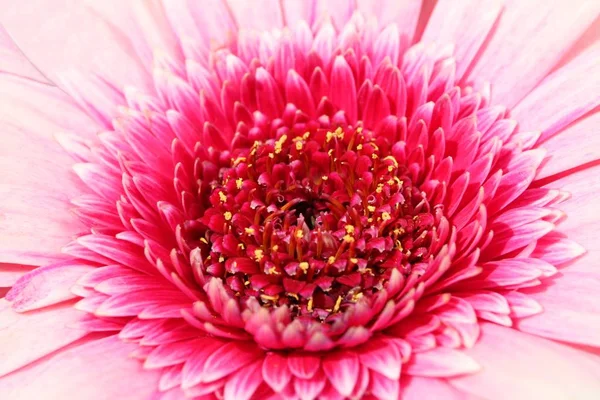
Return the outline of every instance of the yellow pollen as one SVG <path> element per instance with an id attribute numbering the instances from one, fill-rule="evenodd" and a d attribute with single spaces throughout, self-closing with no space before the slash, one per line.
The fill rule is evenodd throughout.
<path id="1" fill-rule="evenodd" d="M 225 260 L 226 259 L 222 256 L 220 256 L 218 260 L 220 262 L 224 262 Z"/>
<path id="2" fill-rule="evenodd" d="M 368 218 L 367 222 L 368 221 L 370 223 L 374 222 L 373 221 L 373 218 Z"/>
<path id="3" fill-rule="evenodd" d="M 339 311 L 342 300 L 342 297 L 340 296 L 339 295 L 334 306 L 333 311 L 334 313 Z"/>
<path id="4" fill-rule="evenodd" d="M 297 151 L 298 149 L 298 151 L 302 150 L 303 146 L 303 143 L 301 141 L 297 141 L 295 145 Z"/>
<path id="5" fill-rule="evenodd" d="M 297 294 L 293 293 L 287 293 L 287 296 L 294 298 L 295 300 L 299 300 L 299 298 Z"/>
<path id="6" fill-rule="evenodd" d="M 358 144 L 357 146 L 357 150 L 362 150 L 363 149 L 363 145 L 362 144 Z"/>
<path id="7" fill-rule="evenodd" d="M 323 177 L 322 175 L 322 180 L 325 181 L 329 180 L 328 179 L 328 176 L 324 175 Z"/>
<path id="8" fill-rule="evenodd" d="M 348 234 L 354 233 L 355 229 L 356 228 L 352 225 L 349 225 L 349 224 L 345 226 L 345 229 Z"/>
<path id="9" fill-rule="evenodd" d="M 392 166 L 388 166 L 388 172 L 392 172 L 394 169 L 394 167 Z"/>
<path id="10" fill-rule="evenodd" d="M 230 221 L 232 218 L 232 213 L 228 211 L 227 211 L 224 213 L 224 217 L 226 221 Z"/>
<path id="11" fill-rule="evenodd" d="M 304 133 L 302 137 L 305 141 L 306 140 L 310 137 L 310 131 L 309 133 L 308 131 Z"/>
<path id="12" fill-rule="evenodd" d="M 346 243 L 350 243 L 354 242 L 354 238 L 351 235 L 347 234 L 343 237 L 343 238 Z"/>
<path id="13" fill-rule="evenodd" d="M 238 190 L 242 188 L 243 180 L 242 178 L 238 178 L 236 181 L 236 186 Z"/>
<path id="14" fill-rule="evenodd" d="M 249 235 L 253 235 L 255 232 L 255 230 L 254 229 L 250 227 L 251 228 L 245 228 L 245 233 Z"/>
<path id="15" fill-rule="evenodd" d="M 237 247 L 240 249 L 245 249 L 245 245 L 243 243 L 239 243 Z"/>
<path id="16" fill-rule="evenodd" d="M 297 229 L 295 233 L 295 237 L 298 239 L 299 239 L 303 238 L 304 234 L 302 230 L 301 229 Z"/>
<path id="17" fill-rule="evenodd" d="M 274 154 L 272 153 L 270 153 L 268 154 L 269 158 L 273 159 L 274 158 Z"/>
<path id="18" fill-rule="evenodd" d="M 277 270 L 275 266 L 271 267 L 267 270 L 267 272 L 268 274 L 273 275 L 278 275 L 280 274 Z"/>
<path id="19" fill-rule="evenodd" d="M 274 245 L 273 247 L 272 245 L 272 250 L 273 252 L 277 252 L 278 250 L 278 245 Z"/>
<path id="20" fill-rule="evenodd" d="M 274 296 L 263 294 L 260 295 L 260 296 L 263 301 L 269 301 L 274 302 L 278 300 L 278 296 Z"/>
<path id="21" fill-rule="evenodd" d="M 311 296 L 308 300 L 307 307 L 307 309 L 310 313 L 313 309 L 313 299 Z"/>
<path id="22" fill-rule="evenodd" d="M 221 202 L 224 203 L 227 201 L 227 197 L 226 196 L 223 192 L 219 192 L 219 197 Z"/>
<path id="23" fill-rule="evenodd" d="M 387 212 L 383 212 L 381 216 L 382 220 L 385 221 L 390 220 L 391 218 L 390 214 Z"/>
<path id="24" fill-rule="evenodd" d="M 363 297 L 363 293 L 361 292 L 360 292 L 353 294 L 352 299 L 355 303 L 356 302 Z"/>
<path id="25" fill-rule="evenodd" d="M 240 163 L 246 161 L 246 157 L 239 157 L 237 158 L 232 160 L 233 162 L 233 166 L 237 166 Z"/>
<path id="26" fill-rule="evenodd" d="M 302 262 L 299 264 L 299 268 L 306 274 L 309 268 L 309 266 L 308 262 Z"/>
<path id="27" fill-rule="evenodd" d="M 350 262 L 354 264 L 357 264 L 358 263 L 358 259 L 356 258 L 350 258 Z"/>
<path id="28" fill-rule="evenodd" d="M 375 206 L 367 206 L 368 211 L 370 212 L 374 212 L 376 208 Z"/>
<path id="29" fill-rule="evenodd" d="M 335 262 L 335 258 L 334 256 L 330 256 L 328 259 L 328 264 L 333 264 Z"/>
<path id="30" fill-rule="evenodd" d="M 277 154 L 281 153 L 283 144 L 285 143 L 287 139 L 287 135 L 283 134 L 280 139 L 276 141 L 274 148 L 275 154 Z"/>
<path id="31" fill-rule="evenodd" d="M 201 239 L 200 237 L 200 241 L 203 243 L 208 244 L 208 240 L 206 238 L 202 237 Z"/>
<path id="32" fill-rule="evenodd" d="M 376 187 L 376 192 L 378 193 L 382 193 L 383 189 L 383 184 L 378 184 L 377 189 Z"/>
<path id="33" fill-rule="evenodd" d="M 403 249 L 403 247 L 400 241 L 401 240 L 396 240 L 395 245 L 398 250 L 402 251 Z"/>
<path id="34" fill-rule="evenodd" d="M 377 159 L 378 157 L 379 156 L 375 153 L 373 153 L 371 157 L 373 158 L 371 159 Z"/>
<path id="35" fill-rule="evenodd" d="M 362 127 L 358 127 L 356 130 L 356 133 L 360 134 L 361 132 L 362 134 L 363 129 Z"/>
<path id="36" fill-rule="evenodd" d="M 382 160 L 391 160 L 396 168 L 398 167 L 398 163 L 396 159 L 394 158 L 396 157 L 394 157 L 390 155 L 391 156 L 387 156 Z"/>
<path id="37" fill-rule="evenodd" d="M 396 182 L 392 179 L 389 179 L 387 182 L 387 184 L 391 186 L 392 185 Z"/>

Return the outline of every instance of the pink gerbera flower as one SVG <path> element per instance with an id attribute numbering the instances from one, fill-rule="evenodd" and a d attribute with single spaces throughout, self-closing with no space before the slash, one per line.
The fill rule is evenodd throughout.
<path id="1" fill-rule="evenodd" d="M 424 1 L 185 1 L 77 2 L 36 0 L 2 5 L 0 192 L 0 398 L 5 399 L 308 399 L 596 398 L 600 392 L 600 274 L 598 270 L 600 123 L 600 47 L 596 40 L 599 1 Z"/>

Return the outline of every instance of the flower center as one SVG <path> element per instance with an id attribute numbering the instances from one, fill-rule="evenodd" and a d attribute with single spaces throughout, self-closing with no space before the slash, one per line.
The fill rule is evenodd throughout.
<path id="1" fill-rule="evenodd" d="M 282 134 L 276 139 L 255 142 L 249 149 L 235 150 L 230 164 L 221 168 L 216 179 L 210 185 L 207 208 L 200 220 L 199 241 L 205 273 L 222 279 L 227 289 L 243 303 L 250 298 L 256 298 L 263 307 L 288 306 L 293 317 L 303 316 L 323 321 L 343 311 L 362 297 L 381 290 L 395 268 L 407 277 L 415 265 L 428 258 L 435 222 L 428 201 L 411 181 L 408 168 L 398 163 L 394 153 L 400 150 L 383 138 L 376 138 L 360 129 L 338 129 L 334 131 L 319 129 L 296 136 Z"/>

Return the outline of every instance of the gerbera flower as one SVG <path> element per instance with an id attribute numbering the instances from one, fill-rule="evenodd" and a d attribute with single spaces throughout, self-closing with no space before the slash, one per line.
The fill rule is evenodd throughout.
<path id="1" fill-rule="evenodd" d="M 1 116 L 0 287 L 0 392 L 2 399 L 230 399 L 595 398 L 600 392 L 600 318 L 597 261 L 600 73 L 596 21 L 600 2 L 560 1 L 396 1 L 149 1 L 77 3 L 66 1 L 24 1 L 2 6 Z"/>

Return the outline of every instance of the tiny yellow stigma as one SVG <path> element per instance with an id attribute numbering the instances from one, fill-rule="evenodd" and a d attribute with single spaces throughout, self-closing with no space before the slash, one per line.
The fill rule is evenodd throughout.
<path id="1" fill-rule="evenodd" d="M 370 212 L 374 212 L 376 208 L 377 207 L 373 206 L 369 205 L 370 206 L 367 206 L 368 211 Z"/>
<path id="2" fill-rule="evenodd" d="M 243 243 L 239 243 L 237 247 L 240 249 L 245 249 L 245 245 Z"/>
<path id="3" fill-rule="evenodd" d="M 363 149 L 363 145 L 362 144 L 358 144 L 357 146 L 357 150 L 362 150 Z"/>
<path id="4" fill-rule="evenodd" d="M 334 306 L 333 311 L 334 313 L 339 311 L 342 300 L 342 297 L 340 296 L 339 295 Z"/>
<path id="5" fill-rule="evenodd" d="M 273 302 L 277 301 L 279 297 L 277 296 L 273 296 L 265 294 L 261 294 L 260 296 L 263 301 L 269 301 Z"/>
<path id="6" fill-rule="evenodd" d="M 322 179 L 323 181 L 327 181 L 328 180 L 328 176 L 324 175 L 323 174 Z"/>
<path id="7" fill-rule="evenodd" d="M 271 248 L 273 252 L 277 252 L 278 250 L 278 245 L 273 245 L 272 248 Z"/>
<path id="8" fill-rule="evenodd" d="M 328 259 L 328 264 L 333 264 L 335 261 L 336 260 L 334 256 L 330 256 Z"/>
<path id="9" fill-rule="evenodd" d="M 306 274 L 309 268 L 309 266 L 308 262 L 302 262 L 299 264 L 299 268 Z"/>
<path id="10" fill-rule="evenodd" d="M 303 232 L 301 229 L 297 229 L 295 233 L 295 237 L 298 239 L 300 239 L 304 237 L 304 233 Z"/>
<path id="11" fill-rule="evenodd" d="M 313 299 L 311 296 L 308 300 L 307 306 L 307 310 L 310 312 L 312 312 L 313 308 Z"/>
<path id="12" fill-rule="evenodd" d="M 232 213 L 228 211 L 227 211 L 224 213 L 224 217 L 226 221 L 230 221 L 232 218 Z"/>
<path id="13" fill-rule="evenodd" d="M 352 225 L 348 224 L 349 225 L 345 225 L 345 229 L 347 234 L 351 234 L 354 233 L 355 229 L 356 228 Z"/>
<path id="14" fill-rule="evenodd" d="M 297 141 L 295 145 L 297 151 L 298 149 L 298 151 L 302 150 L 303 146 L 303 143 L 301 141 Z"/>
<path id="15" fill-rule="evenodd" d="M 263 250 L 261 249 L 257 249 L 254 251 L 255 259 L 256 261 L 260 262 L 264 257 Z"/>
<path id="16" fill-rule="evenodd" d="M 381 216 L 381 219 L 384 221 L 390 220 L 391 218 L 390 214 L 387 212 L 383 212 Z"/>
<path id="17" fill-rule="evenodd" d="M 380 183 L 380 185 L 379 183 L 376 189 L 376 192 L 380 194 L 381 192 L 382 194 L 383 188 L 383 184 Z"/>
<path id="18" fill-rule="evenodd" d="M 281 273 L 279 272 L 278 272 L 276 267 L 274 266 L 272 267 L 270 267 L 267 271 L 268 274 L 273 275 L 278 275 Z"/>
<path id="19" fill-rule="evenodd" d="M 246 161 L 246 157 L 239 157 L 235 159 L 233 159 L 233 166 L 237 166 L 240 163 Z"/>
<path id="20" fill-rule="evenodd" d="M 356 302 L 363 297 L 363 293 L 361 292 L 360 292 L 353 294 L 352 299 L 355 303 Z"/>
<path id="21" fill-rule="evenodd" d="M 202 237 L 201 239 L 200 237 L 200 241 L 203 243 L 208 244 L 208 240 L 206 238 Z"/>
<path id="22" fill-rule="evenodd" d="M 348 234 L 346 234 L 343 238 L 343 239 L 346 243 L 350 243 L 354 242 L 355 238 Z"/>
<path id="23" fill-rule="evenodd" d="M 225 203 L 227 201 L 227 197 L 222 191 L 220 192 L 219 193 L 219 198 L 222 203 Z"/>
<path id="24" fill-rule="evenodd" d="M 400 240 L 396 240 L 395 245 L 396 248 L 401 251 L 403 250 L 403 247 Z"/>
<path id="25" fill-rule="evenodd" d="M 287 139 L 287 135 L 283 134 L 280 139 L 276 141 L 274 148 L 275 154 L 277 154 L 281 153 L 283 145 L 286 141 Z"/>
<path id="26" fill-rule="evenodd" d="M 246 228 L 244 229 L 246 234 L 251 235 L 253 235 L 255 232 L 254 228 L 249 227 L 251 228 Z"/>
<path id="27" fill-rule="evenodd" d="M 396 182 L 392 179 L 389 179 L 387 182 L 387 184 L 391 186 L 392 185 Z"/>
<path id="28" fill-rule="evenodd" d="M 236 186 L 238 190 L 242 188 L 243 180 L 242 178 L 238 178 L 237 180 L 236 178 Z"/>
<path id="29" fill-rule="evenodd" d="M 224 262 L 225 260 L 226 259 L 222 256 L 220 256 L 218 260 L 220 262 Z"/>
<path id="30" fill-rule="evenodd" d="M 358 263 L 358 259 L 356 258 L 350 258 L 350 262 L 354 264 L 357 264 Z"/>
<path id="31" fill-rule="evenodd" d="M 392 172 L 394 169 L 394 167 L 390 165 L 389 167 L 388 165 L 388 172 Z"/>

